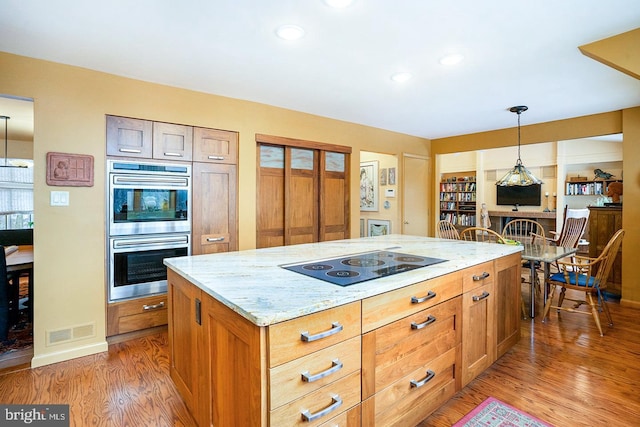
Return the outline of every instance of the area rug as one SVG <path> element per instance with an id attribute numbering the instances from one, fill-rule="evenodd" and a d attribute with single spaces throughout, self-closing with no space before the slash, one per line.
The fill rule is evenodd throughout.
<path id="1" fill-rule="evenodd" d="M 492 397 L 489 397 L 464 417 L 456 423 L 453 427 L 477 427 L 481 426 L 496 427 L 554 427 L 549 424 L 542 421 L 511 406 Z"/>

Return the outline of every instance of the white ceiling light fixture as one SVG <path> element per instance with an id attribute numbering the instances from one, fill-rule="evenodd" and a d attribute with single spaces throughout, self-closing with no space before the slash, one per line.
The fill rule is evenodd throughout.
<path id="1" fill-rule="evenodd" d="M 496 183 L 497 186 L 529 186 L 535 184 L 542 184 L 542 181 L 535 177 L 522 163 L 520 156 L 520 116 L 522 112 L 528 110 L 528 106 L 514 106 L 509 109 L 509 111 L 516 113 L 518 117 L 517 135 L 518 141 L 518 158 L 515 166 Z"/>
<path id="2" fill-rule="evenodd" d="M 464 57 L 462 54 L 458 53 L 454 53 L 446 55 L 445 56 L 441 58 L 439 62 L 443 65 L 450 66 L 458 64 L 463 61 Z"/>
<path id="3" fill-rule="evenodd" d="M 331 7 L 336 8 L 345 8 L 349 6 L 353 3 L 354 0 L 324 0 L 325 4 L 326 4 Z"/>
<path id="4" fill-rule="evenodd" d="M 412 78 L 412 74 L 408 72 L 396 72 L 398 73 L 394 73 L 391 77 L 391 81 L 392 80 L 398 83 L 404 83 L 411 79 Z"/>
<path id="5" fill-rule="evenodd" d="M 290 24 L 282 25 L 276 29 L 276 34 L 279 38 L 290 41 L 293 41 L 301 39 L 304 36 L 305 32 L 303 28 L 299 26 Z"/>

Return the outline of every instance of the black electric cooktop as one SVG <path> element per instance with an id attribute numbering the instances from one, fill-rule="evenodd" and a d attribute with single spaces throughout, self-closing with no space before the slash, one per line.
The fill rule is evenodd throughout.
<path id="1" fill-rule="evenodd" d="M 286 269 L 341 286 L 346 286 L 419 268 L 447 261 L 443 259 L 419 256 L 389 251 L 374 251 L 363 253 L 355 254 L 337 258 L 280 266 Z"/>

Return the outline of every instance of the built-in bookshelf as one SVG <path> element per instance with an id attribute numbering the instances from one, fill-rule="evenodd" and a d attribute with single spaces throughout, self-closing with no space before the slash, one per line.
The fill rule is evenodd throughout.
<path id="1" fill-rule="evenodd" d="M 603 195 L 607 193 L 608 186 L 613 182 L 622 182 L 622 180 L 615 180 L 579 181 L 570 180 L 565 182 L 565 195 L 569 196 L 584 195 Z"/>
<path id="2" fill-rule="evenodd" d="M 476 226 L 476 178 L 474 172 L 463 172 L 458 174 L 443 174 L 441 178 L 440 189 L 440 219 L 449 221 L 457 226 L 463 227 Z"/>

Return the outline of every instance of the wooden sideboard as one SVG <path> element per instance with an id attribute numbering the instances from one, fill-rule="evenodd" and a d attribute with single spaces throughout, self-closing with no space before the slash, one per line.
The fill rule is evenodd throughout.
<path id="1" fill-rule="evenodd" d="M 599 256 L 610 239 L 616 231 L 622 228 L 622 206 L 611 206 L 609 207 L 589 207 L 590 212 L 589 225 L 589 257 L 595 257 Z M 622 246 L 617 255 L 610 275 L 605 294 L 617 298 L 621 298 L 622 266 Z"/>

